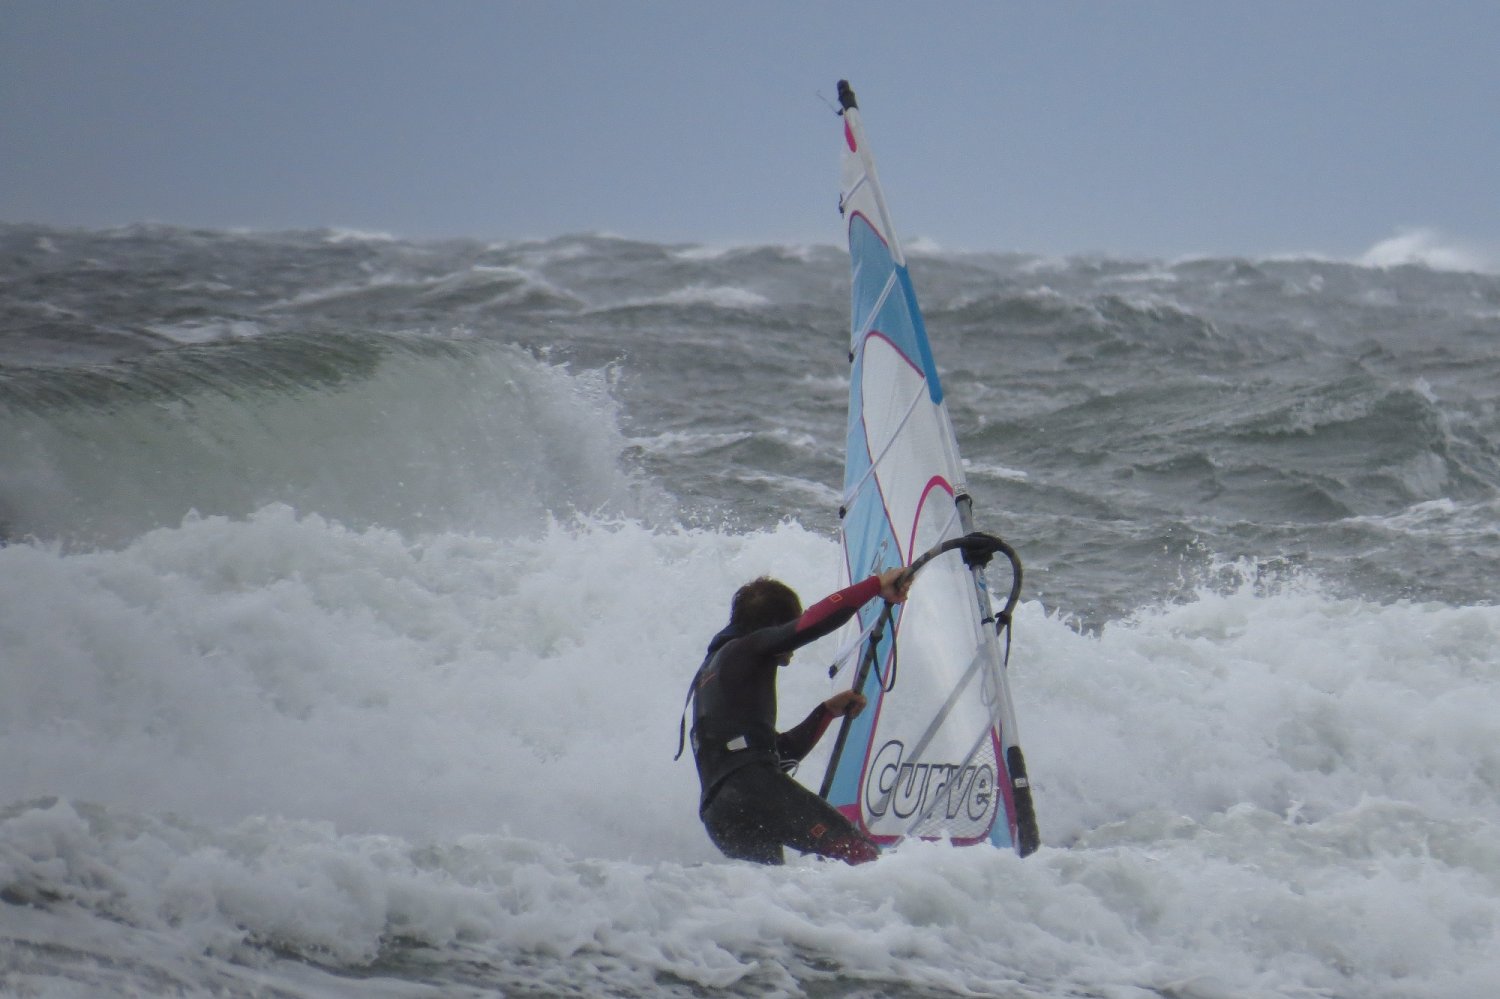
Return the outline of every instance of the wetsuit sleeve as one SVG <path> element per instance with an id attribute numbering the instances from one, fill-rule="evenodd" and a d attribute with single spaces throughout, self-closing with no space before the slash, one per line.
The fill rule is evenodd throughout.
<path id="1" fill-rule="evenodd" d="M 817 630 L 817 637 L 821 637 L 834 631 L 849 619 L 864 604 L 881 593 L 880 577 L 872 575 L 866 579 L 843 589 L 825 598 L 806 610 L 795 622 L 798 634 L 811 630 Z M 804 643 L 813 640 L 807 638 Z"/>
<path id="2" fill-rule="evenodd" d="M 819 741 L 835 716 L 820 702 L 806 719 L 793 728 L 777 735 L 777 754 L 780 759 L 797 761 L 805 757 Z"/>
<path id="3" fill-rule="evenodd" d="M 806 609 L 799 618 L 787 624 L 760 630 L 747 637 L 754 643 L 756 653 L 763 655 L 778 655 L 795 650 L 831 633 L 848 621 L 861 606 L 881 593 L 880 577 L 872 575 L 866 579 L 834 593 Z"/>

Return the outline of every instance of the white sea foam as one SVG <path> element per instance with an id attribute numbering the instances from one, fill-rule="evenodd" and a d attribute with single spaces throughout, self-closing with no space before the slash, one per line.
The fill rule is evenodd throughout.
<path id="1" fill-rule="evenodd" d="M 1421 502 L 1391 514 L 1365 516 L 1352 519 L 1358 522 L 1387 530 L 1397 536 L 1422 538 L 1430 542 L 1446 542 L 1462 548 L 1500 539 L 1500 503 L 1494 500 L 1463 503 L 1445 499 Z"/>
<path id="2" fill-rule="evenodd" d="M 301 292 L 288 299 L 271 304 L 272 309 L 305 309 L 369 297 L 408 293 L 414 295 L 417 301 L 443 304 L 453 297 L 493 292 L 472 305 L 500 306 L 523 303 L 530 297 L 540 297 L 566 303 L 579 301 L 577 297 L 546 280 L 537 271 L 526 268 L 475 264 L 449 274 L 433 276 L 420 276 L 394 270 L 373 273 L 366 277 Z"/>
<path id="3" fill-rule="evenodd" d="M 733 253 L 738 252 L 740 248 L 734 244 L 719 246 L 703 244 L 695 244 L 676 248 L 670 251 L 672 256 L 680 260 L 690 262 L 710 262 L 719 260 Z"/>
<path id="4" fill-rule="evenodd" d="M 632 297 L 596 307 L 601 311 L 638 308 L 707 306 L 713 308 L 731 310 L 761 310 L 772 304 L 765 296 L 747 289 L 730 285 L 693 284 L 657 295 Z"/>
<path id="5" fill-rule="evenodd" d="M 743 288 L 732 286 L 722 286 L 693 285 L 672 291 L 661 297 L 631 304 L 662 304 L 688 306 L 695 305 L 705 305 L 727 309 L 759 309 L 770 305 L 770 301 L 763 295 Z"/>
<path id="6" fill-rule="evenodd" d="M 1362 265 L 1374 267 L 1392 267 L 1415 264 L 1438 270 L 1492 273 L 1500 268 L 1500 254 L 1492 247 L 1485 247 L 1470 241 L 1454 237 L 1431 228 L 1418 227 L 1399 230 L 1396 234 L 1375 244 L 1358 259 Z"/>
<path id="7" fill-rule="evenodd" d="M 648 453 L 670 455 L 698 455 L 719 450 L 750 439 L 754 436 L 750 431 L 730 432 L 705 432 L 670 431 L 648 437 L 636 438 L 630 442 Z"/>
<path id="8" fill-rule="evenodd" d="M 738 582 L 773 571 L 809 597 L 834 585 L 835 543 L 791 525 L 744 535 L 582 522 L 511 540 L 448 534 L 410 540 L 269 506 L 247 520 L 204 518 L 146 535 L 119 551 L 70 556 L 27 544 L 0 549 L 1 755 L 0 883 L 41 910 L 15 910 L 11 940 L 72 947 L 75 976 L 132 952 L 135 985 L 213 961 L 227 982 L 247 960 L 292 994 L 340 994 L 318 973 L 269 960 L 264 947 L 352 968 L 407 948 L 441 980 L 478 961 L 493 982 L 647 995 L 662 974 L 709 990 L 794 992 L 823 974 L 963 993 L 1283 996 L 1484 997 L 1500 970 L 1500 608 L 1368 603 L 1329 596 L 1310 580 L 1271 594 L 1247 586 L 1144 612 L 1085 637 L 1026 602 L 1018 613 L 1012 675 L 1047 847 L 1025 862 L 1001 851 L 908 844 L 869 868 L 797 862 L 777 871 L 722 861 L 697 825 L 692 765 L 671 760 L 683 687 Z M 826 693 L 827 638 L 783 672 L 782 713 L 794 716 Z M 803 763 L 815 782 L 822 757 Z"/>
<path id="9" fill-rule="evenodd" d="M 826 484 L 794 476 L 773 475 L 757 473 L 740 473 L 736 475 L 737 482 L 752 488 L 766 488 L 782 491 L 793 496 L 800 497 L 807 506 L 820 505 L 825 507 L 836 506 L 842 498 L 840 491 Z"/>
<path id="10" fill-rule="evenodd" d="M 508 541 L 447 533 L 411 541 L 381 528 L 357 531 L 275 504 L 244 520 L 189 518 L 181 527 L 150 532 L 121 551 L 72 556 L 29 544 L 0 549 L 8 667 L 3 676 L 0 801 L 58 794 L 115 806 L 179 812 L 221 822 L 262 814 L 333 821 L 341 829 L 427 836 L 498 830 L 565 844 L 594 857 L 710 857 L 706 842 L 692 821 L 661 822 L 661 813 L 693 817 L 692 768 L 670 764 L 676 726 L 673 706 L 733 588 L 746 578 L 777 569 L 806 591 L 831 588 L 834 570 L 824 539 L 792 527 L 742 538 L 691 533 L 656 534 L 641 526 L 562 527 Z M 705 625 L 690 630 L 674 608 L 690 609 Z M 645 788 L 663 807 L 644 812 L 637 806 Z"/>
<path id="11" fill-rule="evenodd" d="M 365 278 L 302 291 L 288 299 L 271 303 L 269 309 L 294 308 L 323 305 L 345 299 L 366 295 L 372 292 L 396 288 L 420 287 L 423 281 L 393 271 L 371 275 Z"/>
<path id="12" fill-rule="evenodd" d="M 576 296 L 545 279 L 538 271 L 528 268 L 474 264 L 465 270 L 423 281 L 423 290 L 418 294 L 421 300 L 441 304 L 468 296 L 483 296 L 477 301 L 468 304 L 492 308 L 538 300 L 564 304 L 582 304 Z"/>
<path id="13" fill-rule="evenodd" d="M 674 258 L 687 262 L 700 263 L 718 261 L 730 256 L 745 253 L 748 249 L 756 251 L 770 251 L 781 259 L 807 263 L 811 262 L 820 254 L 830 252 L 843 253 L 828 246 L 817 244 L 779 244 L 751 248 L 738 244 L 717 245 L 703 244 L 693 244 L 686 246 L 672 248 L 670 252 Z"/>
<path id="14" fill-rule="evenodd" d="M 1010 481 L 1027 481 L 1030 477 L 1026 471 L 992 463 L 977 463 L 964 459 L 964 468 L 969 475 L 987 477 Z"/>
<path id="15" fill-rule="evenodd" d="M 378 243 L 391 243 L 396 241 L 396 237 L 389 233 L 383 231 L 363 230 L 353 228 L 334 227 L 324 230 L 323 242 L 334 245 L 349 243 L 371 242 Z"/>
<path id="16" fill-rule="evenodd" d="M 261 335 L 262 329 L 259 324 L 246 320 L 233 321 L 213 321 L 150 325 L 149 330 L 181 344 L 196 344 L 213 342 L 226 339 L 246 338 Z"/>

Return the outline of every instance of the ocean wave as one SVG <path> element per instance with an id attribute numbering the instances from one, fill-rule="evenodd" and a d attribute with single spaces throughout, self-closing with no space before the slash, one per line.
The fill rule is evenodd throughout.
<path id="1" fill-rule="evenodd" d="M 1432 228 L 1418 227 L 1403 230 L 1377 243 L 1357 259 L 1361 265 L 1381 269 L 1404 266 L 1419 266 L 1441 271 L 1488 273 L 1500 273 L 1500 250 L 1448 235 Z"/>
<path id="2" fill-rule="evenodd" d="M 306 338 L 270 335 L 160 354 L 108 368 L 31 373 L 0 380 L 0 425 L 14 444 L 0 473 L 0 519 L 8 536 L 62 540 L 71 545 L 118 544 L 146 529 L 177 523 L 186 512 L 242 516 L 273 499 L 352 524 L 381 524 L 412 532 L 477 526 L 492 531 L 523 530 L 551 512 L 621 510 L 641 515 L 657 502 L 620 462 L 625 446 L 605 374 L 549 365 L 518 349 L 484 342 L 411 337 Z"/>
<path id="3" fill-rule="evenodd" d="M 820 529 L 836 528 L 836 510 L 816 497 L 838 478 L 847 373 L 847 256 L 835 247 L 748 246 L 711 249 L 586 234 L 488 244 L 355 241 L 330 245 L 319 232 L 234 233 L 142 227 L 125 234 L 0 225 L 11 281 L 0 286 L 0 393 L 28 408 L 86 390 L 125 404 L 153 449 L 162 442 L 150 422 L 180 427 L 185 453 L 211 459 L 209 437 L 242 430 L 257 457 L 240 465 L 228 507 L 210 496 L 218 471 L 179 484 L 176 455 L 119 459 L 122 509 L 152 505 L 140 468 L 157 462 L 167 470 L 162 491 L 188 495 L 206 513 L 282 498 L 301 507 L 317 482 L 315 507 L 360 524 L 388 515 L 403 531 L 419 519 L 377 484 L 365 464 L 314 469 L 310 443 L 335 434 L 332 423 L 296 438 L 278 459 L 266 430 L 221 414 L 190 430 L 196 413 L 171 399 L 180 379 L 200 378 L 212 391 L 229 390 L 198 354 L 211 346 L 237 365 L 273 408 L 295 408 L 277 395 L 325 398 L 316 407 L 358 447 L 381 453 L 357 424 L 390 434 L 397 461 L 422 466 L 418 434 L 449 443 L 463 437 L 457 420 L 496 441 L 529 422 L 509 402 L 488 410 L 478 372 L 454 401 L 393 426 L 370 390 L 356 388 L 380 364 L 355 345 L 407 339 L 480 352 L 486 344 L 521 343 L 603 408 L 577 410 L 581 428 L 591 418 L 624 436 L 587 453 L 647 480 L 696 522 L 773 523 L 789 513 Z M 1050 597 L 1107 620 L 1134 596 L 1132 589 L 1095 604 L 1100 578 L 1120 580 L 1093 551 L 1110 544 L 1123 520 L 1142 521 L 1151 537 L 1201 529 L 1218 551 L 1273 544 L 1304 552 L 1323 567 L 1351 557 L 1349 538 L 1309 527 L 1383 516 L 1421 502 L 1482 500 L 1500 482 L 1494 435 L 1492 317 L 1500 309 L 1500 286 L 1484 275 L 1326 260 L 1193 258 L 1174 262 L 1099 257 L 1039 260 L 1021 255 L 937 253 L 913 261 L 951 416 L 967 457 L 983 468 L 1026 469 L 1026 479 L 976 474 L 976 500 L 987 514 L 1034 522 L 1037 537 L 1062 541 L 1071 563 L 1087 569 L 1054 577 Z M 101 495 L 82 471 L 84 445 L 74 445 L 61 478 L 46 458 L 31 458 L 60 428 L 20 442 L 1 474 L 13 498 L 18 478 L 56 524 L 80 509 L 76 495 Z M 441 523 L 457 523 L 484 505 L 463 483 L 489 479 L 448 444 L 415 509 Z M 1372 591 L 1442 593 L 1454 578 L 1445 560 L 1407 576 L 1375 573 Z M 447 402 L 433 369 L 463 362 L 409 359 L 391 367 Z M 300 376 L 277 373 L 276 345 L 303 343 Z M 96 430 L 113 456 L 135 445 L 102 421 L 78 432 Z M 72 534 L 119 536 L 88 520 L 115 516 L 89 507 Z M 691 435 L 749 435 L 724 448 L 694 449 Z M 167 499 L 161 516 L 119 522 L 168 526 L 184 509 Z M 1217 470 L 1194 475 L 1184 461 L 1203 456 Z M 561 496 L 521 507 L 562 512 Z M 161 354 L 160 362 L 128 365 L 120 357 Z M 778 426 L 802 437 L 788 442 L 767 435 Z M 393 400 L 408 397 L 400 386 L 382 385 Z M 143 399 L 162 401 L 155 422 Z"/>
<path id="4" fill-rule="evenodd" d="M 396 237 L 389 233 L 381 231 L 371 231 L 347 228 L 330 228 L 319 231 L 324 242 L 333 245 L 338 245 L 348 243 L 392 243 L 397 241 Z"/>

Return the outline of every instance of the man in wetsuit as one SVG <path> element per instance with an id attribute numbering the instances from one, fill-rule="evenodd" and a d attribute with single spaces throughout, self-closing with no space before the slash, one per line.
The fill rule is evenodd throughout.
<path id="1" fill-rule="evenodd" d="M 733 598 L 730 624 L 714 638 L 694 680 L 692 743 L 702 788 L 699 813 L 711 839 L 726 856 L 769 864 L 783 864 L 783 846 L 859 864 L 877 858 L 878 848 L 836 809 L 785 773 L 782 766 L 802 759 L 816 744 L 834 718 L 859 713 L 867 701 L 858 691 L 844 691 L 822 702 L 796 728 L 777 734 L 776 668 L 789 664 L 793 651 L 842 627 L 865 602 L 880 596 L 895 604 L 906 597 L 902 569 L 892 569 L 830 595 L 804 612 L 796 594 L 783 583 L 763 577 L 741 587 Z"/>

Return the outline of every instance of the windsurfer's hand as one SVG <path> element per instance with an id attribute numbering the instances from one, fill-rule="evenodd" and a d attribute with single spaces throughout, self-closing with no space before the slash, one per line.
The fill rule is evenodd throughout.
<path id="1" fill-rule="evenodd" d="M 847 715 L 851 717 L 857 716 L 866 705 L 867 700 L 862 694 L 852 690 L 845 690 L 829 698 L 823 703 L 823 707 L 832 715 L 836 717 Z"/>
<path id="2" fill-rule="evenodd" d="M 911 578 L 902 578 L 905 571 L 904 567 L 898 567 L 887 570 L 879 575 L 881 586 L 881 596 L 889 603 L 900 603 L 906 600 L 911 581 Z"/>

